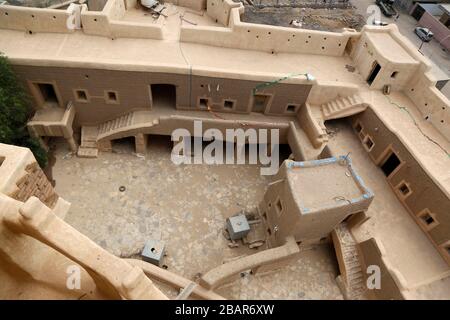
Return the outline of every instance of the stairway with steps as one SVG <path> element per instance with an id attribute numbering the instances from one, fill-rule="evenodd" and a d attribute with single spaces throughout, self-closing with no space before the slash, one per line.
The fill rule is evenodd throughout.
<path id="1" fill-rule="evenodd" d="M 148 128 L 159 124 L 159 120 L 146 111 L 135 111 L 123 115 L 114 119 L 107 121 L 96 126 L 83 126 L 81 132 L 81 143 L 77 153 L 78 157 L 94 158 L 98 156 L 98 150 L 111 150 L 111 140 L 119 139 L 123 137 L 136 135 L 139 130 Z"/>
<path id="2" fill-rule="evenodd" d="M 337 227 L 335 229 L 333 235 L 333 240 L 335 243 L 335 248 L 339 248 L 341 250 L 336 250 L 336 254 L 341 255 L 340 259 L 339 259 L 342 279 L 341 280 L 344 287 L 345 294 L 345 298 L 349 300 L 358 300 L 365 299 L 366 283 L 358 250 L 357 243 L 351 234 L 346 223 L 342 223 Z"/>
<path id="3" fill-rule="evenodd" d="M 134 116 L 134 112 L 129 113 L 122 116 L 109 121 L 107 121 L 98 126 L 98 135 L 97 140 L 99 140 L 108 135 L 112 132 L 119 129 L 130 126 L 133 124 Z"/>
<path id="4" fill-rule="evenodd" d="M 344 97 L 339 97 L 334 100 L 328 102 L 321 105 L 321 109 L 324 120 L 329 120 L 341 118 L 350 116 L 361 112 L 365 110 L 367 106 L 363 101 L 362 97 L 358 94 L 353 94 L 355 95 Z"/>
<path id="5" fill-rule="evenodd" d="M 98 155 L 97 141 L 98 131 L 98 126 L 83 126 L 81 130 L 81 143 L 76 154 L 80 157 L 89 158 L 96 158 Z"/>

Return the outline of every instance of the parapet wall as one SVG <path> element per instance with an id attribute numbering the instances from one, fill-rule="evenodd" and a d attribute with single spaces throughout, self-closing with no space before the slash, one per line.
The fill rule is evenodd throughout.
<path id="1" fill-rule="evenodd" d="M 72 33 L 74 30 L 68 27 L 68 22 L 71 15 L 69 10 L 34 8 L 16 6 L 4 5 L 0 5 L 0 28 L 24 31 L 31 33 L 38 32 L 63 33 Z"/>
<path id="2" fill-rule="evenodd" d="M 136 1 L 113 0 L 109 0 L 106 4 L 102 11 L 88 11 L 85 7 L 81 13 L 81 19 L 84 33 L 88 34 L 108 37 L 113 38 L 136 38 L 163 39 L 162 27 L 163 19 L 161 15 L 155 24 L 140 23 L 121 20 L 124 16 L 128 7 L 136 6 Z"/>
<path id="3" fill-rule="evenodd" d="M 367 271 L 369 266 L 376 266 L 380 268 L 381 282 L 380 289 L 376 289 L 370 290 L 378 300 L 404 300 L 405 298 L 404 292 L 406 289 L 406 285 L 405 281 L 399 272 L 391 266 L 390 262 L 385 255 L 384 248 L 380 242 L 374 238 L 369 239 L 358 244 L 358 248 L 362 258 L 363 271 Z M 366 278 L 365 280 L 367 283 L 367 278 L 372 274 L 363 272 Z M 371 283 L 370 279 L 368 283 Z"/>
<path id="4" fill-rule="evenodd" d="M 175 5 L 184 7 L 189 8 L 194 10 L 199 11 L 206 9 L 206 0 L 163 0 L 163 2 L 168 3 L 172 3 Z"/>
<path id="5" fill-rule="evenodd" d="M 435 86 L 436 81 L 435 80 L 430 73 L 417 73 L 412 79 L 408 87 L 404 91 L 407 96 L 414 102 L 420 111 L 423 118 L 432 124 L 446 139 L 450 141 L 450 108 L 449 101 Z"/>
<path id="6" fill-rule="evenodd" d="M 217 22 L 225 26 L 229 26 L 230 15 L 233 8 L 243 8 L 241 3 L 234 2 L 231 0 L 207 0 L 207 14 L 213 19 Z"/>
<path id="7" fill-rule="evenodd" d="M 290 53 L 317 54 L 333 56 L 339 56 L 343 55 L 348 41 L 350 37 L 359 35 L 359 33 L 348 31 L 340 33 L 318 31 L 297 29 L 241 22 L 240 15 L 243 10 L 243 6 L 231 8 L 229 22 L 227 27 L 184 26 L 181 29 L 180 41 L 215 46 L 239 49 L 263 51 L 273 53 Z M 218 10 L 207 9 L 219 22 L 226 21 L 226 17 L 228 10 L 223 3 L 220 15 Z M 215 3 L 221 0 L 209 1 Z"/>

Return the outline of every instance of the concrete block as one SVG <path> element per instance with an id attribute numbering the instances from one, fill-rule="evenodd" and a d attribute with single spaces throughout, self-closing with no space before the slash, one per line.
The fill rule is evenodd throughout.
<path id="1" fill-rule="evenodd" d="M 234 216 L 227 219 L 227 229 L 232 240 L 236 240 L 241 239 L 247 235 L 250 231 L 250 227 L 248 222 L 246 216 L 242 214 L 239 214 L 241 215 Z"/>
<path id="2" fill-rule="evenodd" d="M 141 254 L 142 257 L 144 261 L 151 263 L 155 265 L 160 266 L 161 265 L 165 250 L 165 243 L 162 241 L 152 239 L 147 241 Z"/>

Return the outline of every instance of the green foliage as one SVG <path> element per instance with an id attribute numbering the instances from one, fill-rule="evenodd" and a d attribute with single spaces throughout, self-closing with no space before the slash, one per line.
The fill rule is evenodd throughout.
<path id="1" fill-rule="evenodd" d="M 39 164 L 44 168 L 47 164 L 47 155 L 45 151 L 36 140 L 30 137 L 26 129 L 26 124 L 30 113 L 28 97 L 23 89 L 20 85 L 11 67 L 7 58 L 2 54 L 0 54 L 0 142 L 3 143 L 26 147 L 30 148 Z"/>

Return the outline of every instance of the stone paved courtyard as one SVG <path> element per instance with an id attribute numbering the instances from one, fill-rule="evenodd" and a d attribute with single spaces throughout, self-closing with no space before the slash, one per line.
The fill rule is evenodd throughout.
<path id="1" fill-rule="evenodd" d="M 152 137 L 147 154 L 143 157 L 135 156 L 132 142 L 125 141 L 113 145 L 113 153 L 101 153 L 97 159 L 83 159 L 69 156 L 64 145 L 57 143 L 54 155 L 56 160 L 53 169 L 53 177 L 56 182 L 56 191 L 73 205 L 64 219 L 69 223 L 108 251 L 118 256 L 138 258 L 146 239 L 152 238 L 166 241 L 167 253 L 164 263 L 170 271 L 192 279 L 234 257 L 250 254 L 257 251 L 243 246 L 233 249 L 229 248 L 222 232 L 226 217 L 233 215 L 242 210 L 252 211 L 262 198 L 269 178 L 260 175 L 259 165 L 224 165 L 220 166 L 192 165 L 175 166 L 170 160 L 171 145 L 169 137 Z M 332 246 L 324 244 L 301 253 L 301 257 L 284 269 L 269 274 L 255 276 L 248 274 L 231 284 L 218 289 L 218 293 L 229 299 L 343 299 L 336 284 L 337 264 Z M 125 192 L 118 191 L 121 186 L 125 187 Z"/>

